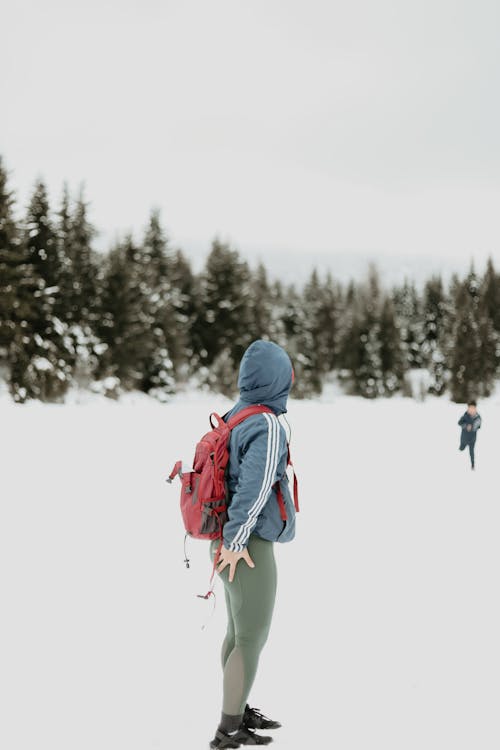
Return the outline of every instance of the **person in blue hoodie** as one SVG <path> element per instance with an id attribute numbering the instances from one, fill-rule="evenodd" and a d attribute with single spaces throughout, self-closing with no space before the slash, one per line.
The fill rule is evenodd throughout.
<path id="1" fill-rule="evenodd" d="M 223 529 L 223 543 L 216 568 L 224 584 L 228 621 L 226 635 L 222 646 L 223 696 L 221 719 L 209 748 L 236 748 L 242 745 L 267 745 L 273 738 L 256 734 L 255 729 L 274 729 L 282 725 L 267 718 L 257 709 L 250 708 L 247 699 L 256 675 L 260 655 L 269 633 L 275 601 L 277 576 L 273 547 L 275 542 L 289 542 L 295 536 L 295 508 L 289 488 L 287 475 L 288 451 L 286 432 L 277 417 L 287 411 L 287 400 L 294 378 L 292 363 L 285 350 L 271 341 L 259 340 L 253 342 L 245 352 L 240 364 L 238 384 L 240 395 L 238 402 L 224 417 L 225 421 L 246 407 L 257 404 L 269 407 L 271 411 L 250 416 L 232 430 L 229 445 L 229 459 L 227 471 L 228 495 L 228 517 Z M 277 494 L 280 486 L 286 512 L 286 520 L 282 520 Z M 212 559 L 216 555 L 217 541 L 211 544 Z"/>
<path id="2" fill-rule="evenodd" d="M 471 469 L 475 470 L 475 446 L 477 435 L 477 430 L 480 429 L 482 421 L 477 409 L 477 403 L 471 399 L 468 403 L 466 411 L 457 423 L 462 429 L 459 450 L 462 451 L 468 446 L 471 463 Z"/>

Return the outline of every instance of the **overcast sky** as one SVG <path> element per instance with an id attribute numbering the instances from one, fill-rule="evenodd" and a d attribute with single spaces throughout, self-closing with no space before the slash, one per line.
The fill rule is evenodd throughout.
<path id="1" fill-rule="evenodd" d="M 490 253 L 500 263 L 500 3 L 496 0 L 341 0 L 247 0 L 136 0 L 16 0 L 0 0 L 2 33 L 0 52 L 0 149 L 22 206 L 39 174 L 47 181 L 53 202 L 58 201 L 64 179 L 74 191 L 83 180 L 103 248 L 123 230 L 142 231 L 151 208 L 158 205 L 173 242 L 194 254 L 207 248 L 216 233 L 250 257 L 277 258 L 290 273 L 290 260 L 304 254 L 358 259 L 367 256 L 453 265 L 475 259 L 479 266 Z"/>

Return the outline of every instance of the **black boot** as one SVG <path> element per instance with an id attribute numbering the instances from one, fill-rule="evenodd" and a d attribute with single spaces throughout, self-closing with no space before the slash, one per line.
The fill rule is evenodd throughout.
<path id="1" fill-rule="evenodd" d="M 266 745 L 273 741 L 273 737 L 259 735 L 253 730 L 248 728 L 242 723 L 240 728 L 235 735 L 234 739 L 242 745 Z"/>
<path id="2" fill-rule="evenodd" d="M 278 722 L 267 718 L 258 709 L 252 708 L 247 703 L 245 710 L 242 724 L 247 728 L 256 729 L 263 729 L 267 730 L 280 728 L 282 725 Z"/>
<path id="3" fill-rule="evenodd" d="M 234 749 L 240 747 L 241 742 L 236 739 L 236 732 L 230 735 L 218 729 L 215 734 L 214 739 L 210 743 L 209 747 L 213 750 L 217 749 L 224 750 Z"/>

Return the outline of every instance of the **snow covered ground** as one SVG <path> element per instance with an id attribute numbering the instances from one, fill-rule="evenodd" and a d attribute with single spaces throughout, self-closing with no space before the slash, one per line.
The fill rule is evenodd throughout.
<path id="1" fill-rule="evenodd" d="M 496 750 L 500 745 L 500 610 L 498 596 L 500 570 L 498 464 L 500 437 L 500 397 L 479 404 L 484 424 L 477 441 L 477 472 L 471 473 L 466 455 L 458 452 L 460 406 L 439 399 L 419 403 L 403 399 L 370 402 L 332 395 L 319 402 L 291 402 L 289 411 L 294 459 L 300 481 L 302 511 L 294 544 L 276 546 L 279 569 L 279 594 L 273 627 L 251 698 L 253 704 L 284 723 L 275 735 L 275 746 L 293 750 L 315 747 L 336 750 Z M 207 590 L 210 567 L 206 543 L 190 542 L 191 570 L 183 567 L 183 532 L 178 505 L 178 488 L 164 482 L 176 458 L 191 460 L 194 440 L 206 429 L 209 410 L 224 411 L 228 401 L 193 394 L 161 406 L 145 398 L 116 403 L 94 398 L 62 407 L 31 404 L 20 407 L 0 398 L 1 503 L 0 508 L 0 747 L 4 750 L 194 750 L 207 747 L 220 712 L 219 650 L 226 615 L 219 585 L 216 610 L 203 631 L 212 605 L 194 596 Z"/>

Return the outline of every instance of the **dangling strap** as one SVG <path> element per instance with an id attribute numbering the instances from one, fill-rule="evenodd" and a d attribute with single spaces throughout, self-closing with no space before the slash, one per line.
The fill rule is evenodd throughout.
<path id="1" fill-rule="evenodd" d="M 216 596 L 213 590 L 212 590 L 208 593 L 207 597 L 202 597 L 204 598 L 208 598 L 209 596 L 213 596 L 213 600 L 214 600 L 212 609 L 205 623 L 201 626 L 201 630 L 205 630 L 205 629 L 208 625 L 215 611 L 216 605 Z"/>
<path id="2" fill-rule="evenodd" d="M 223 544 L 223 538 L 221 538 L 220 542 L 217 548 L 216 552 L 214 556 L 214 560 L 211 577 L 210 580 L 210 584 L 212 584 L 212 591 L 213 589 L 213 580 L 220 555 Z"/>
<path id="3" fill-rule="evenodd" d="M 175 464 L 173 469 L 166 481 L 171 484 L 173 480 L 178 474 L 181 478 L 182 476 L 182 461 L 178 460 Z"/>
<path id="4" fill-rule="evenodd" d="M 202 598 L 208 600 L 212 595 L 215 596 L 213 590 L 214 586 L 213 581 L 216 569 L 219 559 L 223 543 L 222 537 L 215 554 L 214 559 L 211 576 L 209 581 L 210 587 L 209 591 L 204 595 L 197 595 L 197 598 Z"/>

